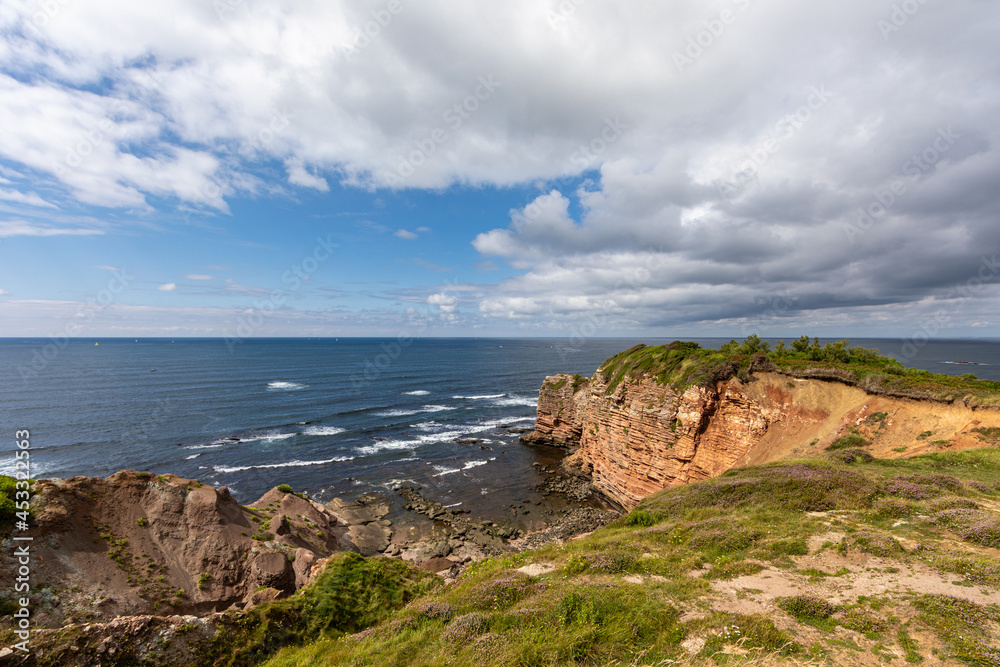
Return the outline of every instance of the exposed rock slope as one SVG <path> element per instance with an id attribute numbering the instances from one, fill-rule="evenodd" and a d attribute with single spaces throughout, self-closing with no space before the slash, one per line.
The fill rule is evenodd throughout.
<path id="1" fill-rule="evenodd" d="M 371 553 L 388 545 L 388 529 L 378 522 L 389 509 L 361 507 L 337 501 L 329 507 L 275 487 L 251 506 L 240 506 L 225 487 L 217 488 L 175 476 L 123 471 L 104 479 L 80 477 L 39 481 L 34 488 L 32 529 L 33 581 L 43 603 L 34 619 L 40 626 L 57 626 L 64 622 L 108 619 L 124 615 L 163 613 L 202 614 L 233 607 L 239 608 L 289 594 L 315 578 L 327 556 L 343 550 Z M 15 563 L 6 549 L 0 563 L 0 578 L 12 581 Z"/>
<path id="2" fill-rule="evenodd" d="M 1000 410 L 971 407 L 961 402 L 943 403 L 872 394 L 862 388 L 831 380 L 794 377 L 772 371 L 688 385 L 679 394 L 673 386 L 652 375 L 614 379 L 600 369 L 589 382 L 559 375 L 546 378 L 540 391 L 536 430 L 523 440 L 529 444 L 549 444 L 578 450 L 566 463 L 591 474 L 595 488 L 629 509 L 657 490 L 719 475 L 730 468 L 819 452 L 845 434 L 855 432 L 869 442 L 871 454 L 884 458 L 907 457 L 932 451 L 983 446 L 985 437 L 974 429 L 1000 426 Z"/>

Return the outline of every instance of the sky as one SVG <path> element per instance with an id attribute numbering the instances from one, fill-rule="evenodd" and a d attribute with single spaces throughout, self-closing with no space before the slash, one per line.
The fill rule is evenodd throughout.
<path id="1" fill-rule="evenodd" d="M 0 336 L 555 336 L 719 336 L 992 337 L 1000 324 L 1000 128 L 1000 4 L 987 0 L 725 0 L 698 2 L 355 0 L 257 1 L 4 0 L 0 19 Z"/>

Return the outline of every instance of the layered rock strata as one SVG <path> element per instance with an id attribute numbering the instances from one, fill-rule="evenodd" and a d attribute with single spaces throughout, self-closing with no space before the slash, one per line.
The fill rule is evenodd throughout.
<path id="1" fill-rule="evenodd" d="M 523 439 L 526 443 L 552 444 L 576 451 L 562 462 L 565 470 L 590 476 L 595 489 L 628 510 L 657 490 L 719 475 L 729 468 L 824 452 L 824 448 L 851 431 L 869 441 L 869 453 L 885 459 L 943 450 L 991 445 L 982 435 L 1000 424 L 1000 411 L 971 407 L 959 402 L 947 404 L 870 393 L 863 388 L 827 379 L 793 377 L 777 372 L 759 372 L 756 376 L 692 385 L 679 392 L 649 376 L 627 377 L 612 388 L 600 369 L 588 383 L 563 374 L 546 378 L 539 395 L 536 432 Z"/>

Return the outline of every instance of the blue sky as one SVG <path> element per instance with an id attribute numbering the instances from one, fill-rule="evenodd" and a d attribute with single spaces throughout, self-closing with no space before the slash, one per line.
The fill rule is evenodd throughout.
<path id="1" fill-rule="evenodd" d="M 687 1 L 638 6 L 593 0 L 461 4 L 433 1 L 300 2 L 284 8 L 253 0 L 187 1 L 161 7 L 111 0 L 82 3 L 9 0 L 0 11 L 0 335 L 8 336 L 252 335 L 582 335 L 743 336 L 747 335 L 994 336 L 1000 321 L 1000 200 L 996 118 L 1000 109 L 1000 8 L 974 1 L 897 3 L 854 0 L 815 6 L 786 1 L 724 0 L 712 5 Z"/>

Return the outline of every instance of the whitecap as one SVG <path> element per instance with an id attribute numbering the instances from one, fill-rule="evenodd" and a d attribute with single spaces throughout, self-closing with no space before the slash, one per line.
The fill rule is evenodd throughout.
<path id="1" fill-rule="evenodd" d="M 214 470 L 219 473 L 231 473 L 244 471 L 254 469 L 268 469 L 290 467 L 300 467 L 322 465 L 331 463 L 349 461 L 354 459 L 354 457 L 334 457 L 334 458 L 323 460 L 307 461 L 295 460 L 283 463 L 228 467 L 222 466 L 215 466 Z"/>
<path id="2" fill-rule="evenodd" d="M 268 383 L 267 388 L 270 390 L 289 391 L 299 390 L 309 386 L 301 383 L 282 381 L 273 381 Z"/>
<path id="3" fill-rule="evenodd" d="M 462 502 L 458 502 L 453 504 L 443 506 L 444 508 L 448 508 L 457 507 L 463 504 Z"/>
<path id="4" fill-rule="evenodd" d="M 516 406 L 537 407 L 537 398 L 532 398 L 516 396 L 504 398 L 499 398 L 492 401 L 492 404 L 499 407 L 511 407 Z"/>
<path id="5" fill-rule="evenodd" d="M 494 399 L 505 397 L 507 394 L 501 393 L 497 394 L 481 395 L 458 395 L 451 397 L 454 399 L 477 400 Z"/>
<path id="6" fill-rule="evenodd" d="M 488 460 L 475 460 L 466 462 L 462 468 L 448 468 L 441 466 L 434 465 L 433 468 L 439 472 L 432 476 L 437 477 L 451 474 L 487 464 Z"/>
<path id="7" fill-rule="evenodd" d="M 412 416 L 420 413 L 420 410 L 410 410 L 396 409 L 394 410 L 387 410 L 375 413 L 374 414 L 375 416 L 386 417 L 401 417 Z"/>
<path id="8" fill-rule="evenodd" d="M 375 413 L 375 416 L 390 417 L 402 417 L 411 416 L 423 413 L 431 413 L 455 409 L 455 407 L 443 405 L 425 405 L 418 409 L 400 409 L 386 410 Z"/>
<path id="9" fill-rule="evenodd" d="M 425 390 L 413 390 L 415 391 L 402 392 L 403 395 L 407 395 L 420 396 L 428 395 L 432 392 Z"/>
<path id="10" fill-rule="evenodd" d="M 372 445 L 367 445 L 358 447 L 353 450 L 354 453 L 363 456 L 371 456 L 384 451 L 401 450 L 411 450 L 423 444 L 420 440 L 392 440 L 390 441 L 382 441 Z"/>
<path id="11" fill-rule="evenodd" d="M 337 435 L 346 431 L 344 428 L 332 426 L 312 426 L 307 428 L 303 431 L 303 435 L 314 436 L 330 436 Z"/>
<path id="12" fill-rule="evenodd" d="M 200 454 L 202 453 L 198 453 L 188 456 L 185 457 L 185 460 L 189 460 L 194 459 L 202 455 Z"/>

